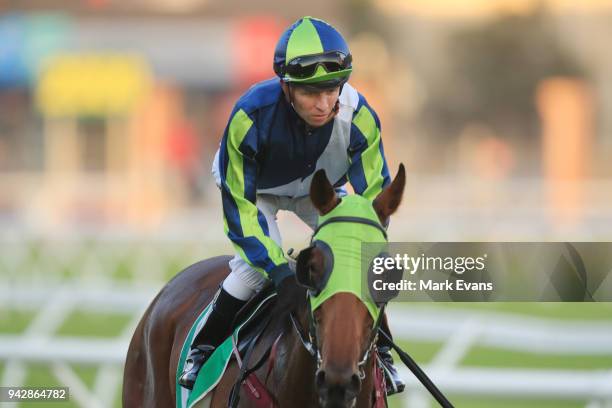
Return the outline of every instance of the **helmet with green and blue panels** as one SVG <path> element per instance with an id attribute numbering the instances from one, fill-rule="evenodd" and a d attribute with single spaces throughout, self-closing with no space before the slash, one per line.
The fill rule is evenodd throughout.
<path id="1" fill-rule="evenodd" d="M 281 36 L 275 50 L 273 67 L 276 74 L 285 82 L 290 84 L 314 86 L 324 88 L 340 86 L 347 81 L 352 71 L 352 57 L 347 43 L 343 37 L 333 26 L 322 20 L 311 17 L 303 17 L 290 26 Z"/>

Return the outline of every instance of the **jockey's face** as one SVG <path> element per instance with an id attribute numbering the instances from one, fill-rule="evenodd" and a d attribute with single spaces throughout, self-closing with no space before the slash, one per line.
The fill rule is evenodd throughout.
<path id="1" fill-rule="evenodd" d="M 334 109 L 339 97 L 340 87 L 324 90 L 315 90 L 310 88 L 296 87 L 291 87 L 291 89 L 287 89 L 286 94 L 291 93 L 293 106 L 298 115 L 309 125 L 313 127 L 320 127 L 332 120 L 335 114 Z M 287 87 L 284 83 L 284 88 Z"/>

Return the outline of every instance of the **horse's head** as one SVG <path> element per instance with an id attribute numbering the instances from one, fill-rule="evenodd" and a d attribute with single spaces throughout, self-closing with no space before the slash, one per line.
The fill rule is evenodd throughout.
<path id="1" fill-rule="evenodd" d="M 360 196 L 347 196 L 341 199 L 337 197 L 323 170 L 318 171 L 314 176 L 310 191 L 311 200 L 321 215 L 311 246 L 300 253 L 297 264 L 297 280 L 309 288 L 312 323 L 310 327 L 319 358 L 315 381 L 321 405 L 325 407 L 351 407 L 360 391 L 366 361 L 374 340 L 373 333 L 380 312 L 375 303 L 361 294 L 361 242 L 386 242 L 385 225 L 389 217 L 399 207 L 405 183 L 405 168 L 401 164 L 397 176 L 389 186 L 372 202 Z"/>

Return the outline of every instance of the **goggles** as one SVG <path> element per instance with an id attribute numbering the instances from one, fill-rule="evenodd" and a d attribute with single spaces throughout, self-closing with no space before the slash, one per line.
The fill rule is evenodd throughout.
<path id="1" fill-rule="evenodd" d="M 318 67 L 321 66 L 329 73 L 339 72 L 340 71 L 345 70 L 351 67 L 352 58 L 351 54 L 346 55 L 338 51 L 334 51 L 321 54 L 310 55 L 297 57 L 287 63 L 285 69 L 285 74 L 296 79 L 304 79 L 312 77 L 315 73 Z"/>

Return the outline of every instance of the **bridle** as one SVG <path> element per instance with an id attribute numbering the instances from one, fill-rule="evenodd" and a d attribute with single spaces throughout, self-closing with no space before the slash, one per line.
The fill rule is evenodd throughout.
<path id="1" fill-rule="evenodd" d="M 310 298 L 313 294 L 311 290 L 307 290 L 308 324 L 308 333 L 305 333 L 303 328 L 292 311 L 290 315 L 292 325 L 303 346 L 310 355 L 316 360 L 317 370 L 320 369 L 322 362 L 318 339 L 318 328 L 314 318 L 313 312 L 311 307 Z M 359 376 L 362 381 L 365 377 L 365 366 L 378 339 L 378 333 L 383 317 L 386 303 L 382 303 L 378 308 L 378 315 L 369 334 L 369 339 L 366 347 L 362 354 L 358 364 Z M 387 234 L 385 229 L 378 223 L 368 218 L 352 216 L 338 216 L 327 219 L 316 228 L 312 235 L 311 244 L 314 238 L 321 229 L 326 226 L 333 223 L 356 223 L 368 225 L 378 229 L 387 241 Z"/>
<path id="2" fill-rule="evenodd" d="M 302 327 L 293 313 L 290 314 L 292 325 L 303 346 L 310 355 L 316 360 L 317 370 L 321 368 L 322 358 L 318 344 L 317 327 L 311 312 L 310 304 L 308 301 L 308 323 L 309 329 L 307 335 L 304 331 Z M 361 380 L 365 379 L 365 366 L 378 339 L 378 333 L 384 312 L 385 305 L 379 306 L 379 314 L 370 333 L 368 344 L 361 357 L 357 365 L 359 370 L 359 377 Z"/>

